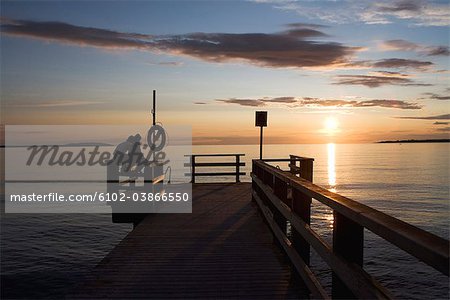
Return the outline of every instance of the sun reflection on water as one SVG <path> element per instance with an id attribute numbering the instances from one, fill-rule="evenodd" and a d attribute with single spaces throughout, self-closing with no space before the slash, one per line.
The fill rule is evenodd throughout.
<path id="1" fill-rule="evenodd" d="M 325 219 L 327 224 L 329 228 L 333 228 L 334 220 L 334 216 L 332 211 L 330 212 L 329 212 L 325 215 Z"/>

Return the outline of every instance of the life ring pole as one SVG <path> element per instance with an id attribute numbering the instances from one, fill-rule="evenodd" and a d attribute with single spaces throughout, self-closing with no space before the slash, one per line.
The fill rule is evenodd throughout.
<path id="1" fill-rule="evenodd" d="M 153 90 L 153 109 L 152 109 L 153 123 L 151 124 L 156 125 L 156 90 Z"/>

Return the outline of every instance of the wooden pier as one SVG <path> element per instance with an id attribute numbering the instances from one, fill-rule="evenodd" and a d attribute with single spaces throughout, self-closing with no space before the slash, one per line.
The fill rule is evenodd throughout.
<path id="1" fill-rule="evenodd" d="M 363 269 L 364 229 L 367 229 L 445 275 L 449 276 L 449 241 L 441 238 L 355 201 L 331 192 L 312 183 L 313 159 L 291 155 L 285 159 L 252 160 L 252 183 L 209 183 L 193 185 L 193 214 L 159 214 L 149 215 L 111 252 L 102 260 L 89 277 L 69 298 L 103 299 L 168 298 L 229 298 L 257 299 L 290 298 L 338 298 L 387 299 L 392 298 L 391 293 Z M 312 198 L 333 209 L 334 219 L 332 245 L 326 241 L 310 227 Z M 310 268 L 310 257 L 312 247 L 333 272 L 332 292 L 328 293 Z M 225 165 L 235 168 L 237 174 L 242 163 L 237 158 L 234 163 Z M 272 165 L 288 163 L 288 169 L 284 170 Z"/>
<path id="2" fill-rule="evenodd" d="M 288 266 L 283 260 L 282 252 L 272 243 L 272 236 L 257 211 L 256 204 L 251 202 L 251 183 L 230 184 L 197 184 L 193 186 L 193 214 L 156 214 L 146 218 L 100 262 L 86 282 L 69 298 L 104 299 L 129 299 L 144 298 L 149 299 L 172 298 L 244 298 L 248 299 L 275 298 L 290 298 L 295 299 L 307 297 L 308 292 L 302 284 L 293 280 Z"/>

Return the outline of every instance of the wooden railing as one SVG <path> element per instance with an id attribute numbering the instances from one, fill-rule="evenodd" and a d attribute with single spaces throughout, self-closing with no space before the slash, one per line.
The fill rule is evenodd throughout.
<path id="1" fill-rule="evenodd" d="M 291 155 L 290 159 L 252 160 L 252 200 L 256 201 L 278 242 L 282 247 L 293 265 L 308 287 L 314 298 L 331 298 L 310 269 L 310 246 L 316 251 L 332 270 L 332 298 L 349 298 L 378 299 L 392 298 L 391 294 L 363 269 L 364 228 L 365 228 L 444 274 L 449 276 L 449 241 L 441 238 L 367 206 L 312 184 L 312 160 Z M 332 208 L 334 217 L 332 246 L 310 227 L 312 198 Z M 267 163 L 289 161 L 290 172 L 284 171 Z M 288 234 L 288 222 L 292 233 Z M 300 166 L 295 164 L 300 161 Z M 295 176 L 300 173 L 301 177 Z"/>
<path id="2" fill-rule="evenodd" d="M 236 182 L 240 182 L 240 177 L 246 174 L 245 172 L 241 172 L 240 167 L 245 166 L 245 162 L 241 162 L 241 156 L 245 156 L 245 154 L 195 154 L 186 156 L 190 157 L 190 162 L 185 164 L 185 167 L 191 167 L 191 173 L 185 175 L 191 175 L 191 182 L 194 183 L 196 182 L 196 177 L 201 176 L 234 176 Z M 197 158 L 201 158 L 210 157 L 234 157 L 236 161 L 232 162 L 199 162 Z M 198 168 L 206 168 L 209 167 L 233 167 L 234 170 L 230 172 L 198 172 Z"/>

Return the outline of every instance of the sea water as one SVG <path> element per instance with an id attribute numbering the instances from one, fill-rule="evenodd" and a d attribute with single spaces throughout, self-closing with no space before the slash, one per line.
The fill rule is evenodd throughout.
<path id="1" fill-rule="evenodd" d="M 449 178 L 450 144 L 368 144 L 264 145 L 263 158 L 287 158 L 291 154 L 314 158 L 314 183 L 372 207 L 444 238 L 449 239 Z M 112 224 L 110 214 L 1 214 L 1 284 L 2 298 L 59 298 L 72 289 L 132 228 L 132 224 Z M 399 297 L 421 299 L 448 298 L 448 278 L 366 230 L 365 234 L 364 269 Z M 245 173 L 241 181 L 250 181 L 251 160 L 259 157 L 259 147 L 255 145 L 193 146 L 193 153 L 244 153 Z M 330 209 L 314 200 L 312 207 L 312 227 L 327 241 L 331 240 L 333 216 Z M 316 254 L 312 252 L 312 269 L 328 290 L 331 285 L 331 272 Z M 186 170 L 175 168 L 172 172 L 172 182 L 176 184 Z M 214 178 L 201 178 L 199 181 L 231 181 L 235 178 Z M 287 168 L 286 163 L 278 163 L 281 168 Z M 95 169 L 92 173 L 104 171 Z"/>

